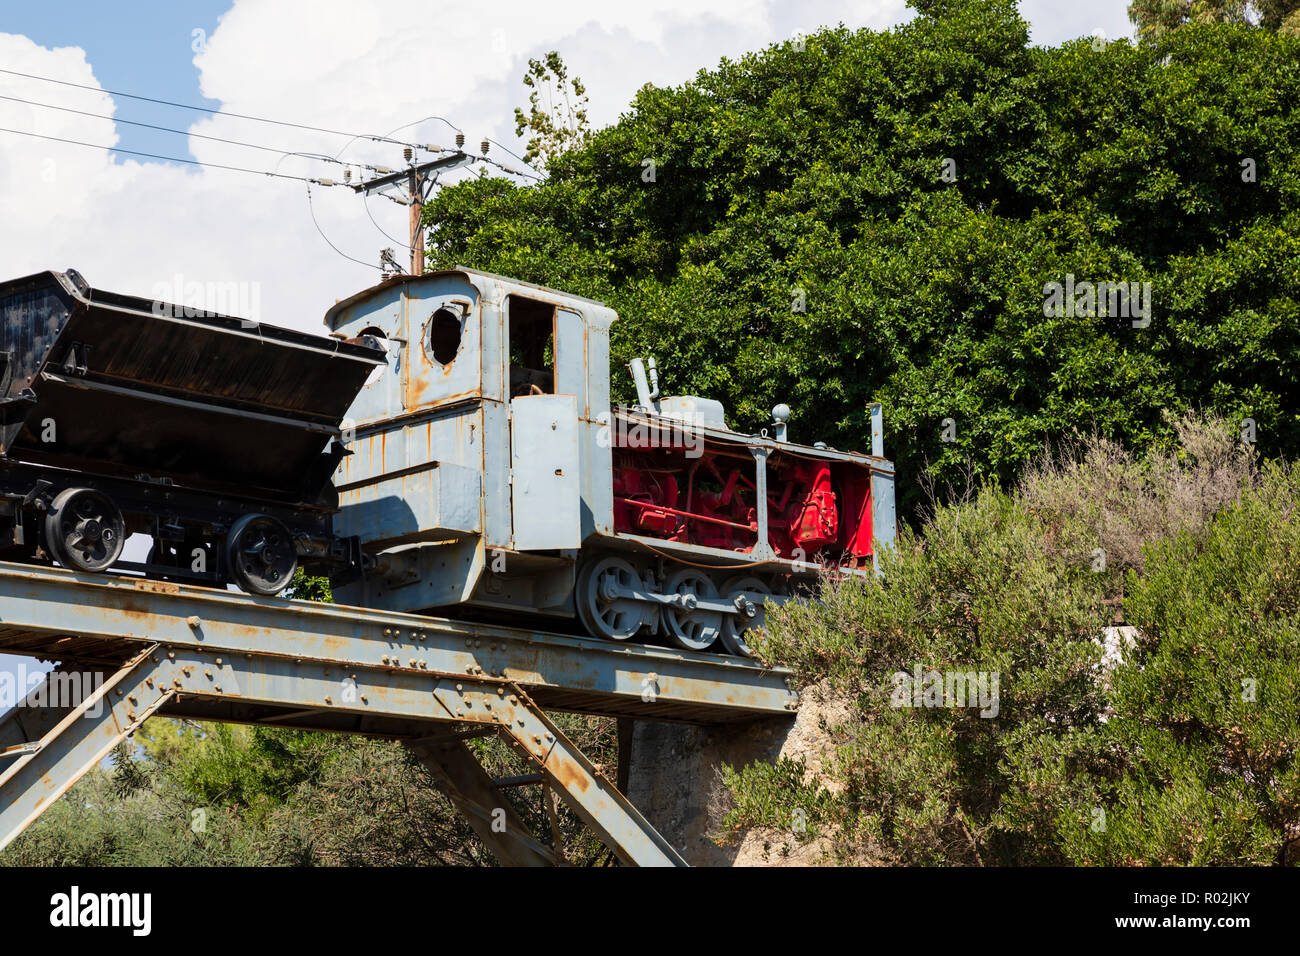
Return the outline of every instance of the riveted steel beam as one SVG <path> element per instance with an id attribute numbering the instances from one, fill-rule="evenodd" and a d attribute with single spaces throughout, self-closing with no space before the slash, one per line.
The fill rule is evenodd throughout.
<path id="1" fill-rule="evenodd" d="M 500 678 L 359 665 L 342 667 L 332 660 L 289 658 L 266 652 L 231 653 L 220 649 L 154 644 L 113 675 L 42 737 L 36 750 L 18 757 L 0 777 L 0 847 L 4 846 L 150 715 L 171 700 L 230 699 L 300 712 L 336 711 L 414 721 L 490 727 L 503 734 L 532 762 L 573 809 L 624 862 L 634 865 L 684 865 L 678 855 L 615 788 L 603 778 L 520 687 Z M 497 857 L 507 864 L 538 865 L 557 862 L 554 852 L 533 839 L 461 740 L 429 741 L 423 735 L 408 742 Z"/>
<path id="2" fill-rule="evenodd" d="M 511 627 L 254 596 L 174 583 L 78 574 L 60 569 L 0 563 L 0 651 L 59 659 L 68 656 L 125 655 L 130 645 L 156 641 L 229 653 L 270 653 L 359 665 L 505 678 L 519 685 L 546 709 L 704 723 L 790 715 L 798 703 L 787 672 L 733 657 L 634 645 Z"/>
<path id="3" fill-rule="evenodd" d="M 8 844 L 79 779 L 144 722 L 173 692 L 157 678 L 159 667 L 151 647 L 125 665 L 75 707 L 67 711 L 37 743 L 36 748 L 12 761 L 0 775 L 0 850 Z"/>

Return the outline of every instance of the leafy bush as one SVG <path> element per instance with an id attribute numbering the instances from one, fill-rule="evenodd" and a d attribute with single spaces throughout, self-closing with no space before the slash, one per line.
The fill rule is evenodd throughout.
<path id="1" fill-rule="evenodd" d="M 985 487 L 968 503 L 938 507 L 932 521 L 918 532 L 903 532 L 897 552 L 884 560 L 884 581 L 826 581 L 818 602 L 791 603 L 770 614 L 757 646 L 763 659 L 794 667 L 803 686 L 822 684 L 851 703 L 851 718 L 831 733 L 832 751 L 820 775 L 745 768 L 727 776 L 736 803 L 727 826 L 783 826 L 791 808 L 802 807 L 837 857 L 919 864 L 1248 864 L 1284 861 L 1300 833 L 1300 540 L 1300 468 L 1269 464 L 1258 470 L 1222 420 L 1187 418 L 1175 424 L 1188 446 L 1140 461 L 1101 438 L 1083 440 L 1072 457 L 1043 462 L 1029 473 L 1018 495 Z M 993 718 L 972 707 L 896 707 L 892 674 L 926 671 L 997 674 L 999 705 Z M 1102 638 L 1122 583 L 1124 616 L 1140 635 L 1121 663 L 1104 666 Z M 1095 572 L 1082 545 L 1105 539 L 1124 559 Z M 1140 556 L 1124 549 L 1141 536 Z M 1113 471 L 1123 495 L 1105 478 Z"/>

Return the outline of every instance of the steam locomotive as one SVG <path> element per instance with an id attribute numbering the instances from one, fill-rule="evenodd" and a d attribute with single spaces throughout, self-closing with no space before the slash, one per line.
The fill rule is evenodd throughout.
<path id="1" fill-rule="evenodd" d="M 606 639 L 666 641 L 684 649 L 749 654 L 746 632 L 762 623 L 764 605 L 785 599 L 827 567 L 864 575 L 895 536 L 892 464 L 882 454 L 879 406 L 873 406 L 871 455 L 788 441 L 785 406 L 774 408 L 771 434 L 744 435 L 729 428 L 721 404 L 699 397 L 660 397 L 654 359 L 631 362 L 637 404 L 617 407 L 610 402 L 609 331 L 616 314 L 598 302 L 471 269 L 394 277 L 337 304 L 326 314 L 327 338 L 93 290 L 74 272 L 41 274 L 0 286 L 0 557 L 57 563 L 82 571 L 120 570 L 274 595 L 285 587 L 299 563 L 331 577 L 338 602 L 390 610 L 572 626 Z M 121 560 L 121 541 L 130 533 L 147 534 L 154 544 L 144 563 Z"/>

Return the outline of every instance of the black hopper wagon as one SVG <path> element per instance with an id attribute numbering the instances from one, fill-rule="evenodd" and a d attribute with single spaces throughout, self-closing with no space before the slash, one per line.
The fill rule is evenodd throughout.
<path id="1" fill-rule="evenodd" d="M 219 587 L 234 583 L 247 592 L 271 596 L 285 589 L 299 564 L 337 575 L 359 565 L 357 543 L 331 533 L 338 500 L 330 479 L 344 452 L 340 429 L 345 413 L 371 373 L 386 362 L 385 353 L 364 339 L 346 341 L 93 289 L 75 271 L 42 273 L 0 284 L 0 559 L 57 564 L 81 572 L 122 571 Z M 123 560 L 126 538 L 139 534 L 152 540 L 144 561 Z"/>

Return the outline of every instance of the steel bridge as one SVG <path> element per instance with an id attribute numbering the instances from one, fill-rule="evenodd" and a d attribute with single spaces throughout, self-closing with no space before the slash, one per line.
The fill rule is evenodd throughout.
<path id="1" fill-rule="evenodd" d="M 499 793 L 521 779 L 493 780 L 466 744 L 470 738 L 497 734 L 536 768 L 527 778 L 561 797 L 625 865 L 685 865 L 682 857 L 546 715 L 547 710 L 661 721 L 720 723 L 790 715 L 798 703 L 787 673 L 735 658 L 611 642 L 519 628 L 274 598 L 138 578 L 82 574 L 58 568 L 0 562 L 0 651 L 57 662 L 57 667 L 0 719 L 0 849 L 6 845 L 152 715 L 330 731 L 399 740 L 413 752 L 503 865 L 563 864 L 558 836 L 552 847 L 536 837 Z M 90 692 L 68 700 L 75 677 L 99 674 Z M 620 746 L 619 784 L 626 789 L 626 747 Z"/>

